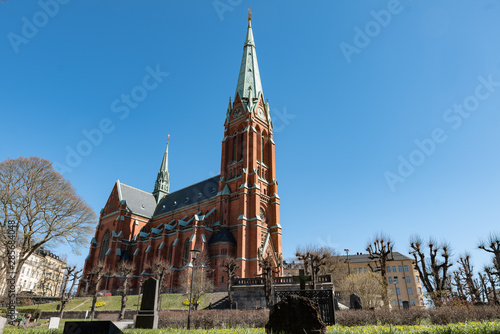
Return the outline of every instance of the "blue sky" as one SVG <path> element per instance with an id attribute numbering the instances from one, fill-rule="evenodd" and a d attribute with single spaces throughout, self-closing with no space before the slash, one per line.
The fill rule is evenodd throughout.
<path id="1" fill-rule="evenodd" d="M 470 250 L 477 270 L 490 259 L 486 252 L 475 250 L 478 241 L 497 229 L 500 218 L 500 26 L 500 2 L 496 0 L 457 1 L 320 1 L 316 2 L 227 0 L 207 1 L 97 1 L 55 0 L 29 1 L 9 0 L 0 6 L 0 115 L 0 160 L 22 156 L 40 156 L 57 164 L 91 207 L 99 214 L 116 180 L 152 192 L 167 138 L 171 133 L 170 158 L 171 191 L 219 174 L 224 119 L 229 97 L 234 96 L 246 30 L 247 7 L 252 6 L 254 35 L 265 97 L 269 99 L 273 119 L 285 259 L 293 256 L 296 247 L 314 243 L 362 253 L 368 240 L 380 230 L 391 236 L 400 252 L 407 253 L 409 237 L 415 233 L 449 242 L 457 255 Z M 81 257 L 67 253 L 72 264 L 82 265 L 88 250 L 83 248 Z M 126 100 L 131 94 L 137 101 Z"/>

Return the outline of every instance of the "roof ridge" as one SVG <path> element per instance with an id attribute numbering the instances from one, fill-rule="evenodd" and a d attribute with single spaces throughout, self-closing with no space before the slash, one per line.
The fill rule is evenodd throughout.
<path id="1" fill-rule="evenodd" d="M 165 197 L 166 197 L 186 189 L 197 185 L 207 181 L 215 178 L 219 178 L 220 177 L 220 173 L 219 175 L 214 176 L 201 181 L 190 185 L 183 188 L 177 190 L 166 195 Z"/>

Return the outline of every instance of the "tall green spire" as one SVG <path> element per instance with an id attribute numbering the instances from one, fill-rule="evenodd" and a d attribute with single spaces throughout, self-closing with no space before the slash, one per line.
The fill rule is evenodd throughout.
<path id="1" fill-rule="evenodd" d="M 252 14 L 249 8 L 247 33 L 245 42 L 243 55 L 237 85 L 235 96 L 235 99 L 238 93 L 243 101 L 248 103 L 248 98 L 258 98 L 263 93 L 259 69 L 257 60 L 256 49 L 253 34 L 251 23 L 252 19 Z"/>
<path id="2" fill-rule="evenodd" d="M 161 165 L 157 178 L 154 189 L 153 194 L 155 196 L 157 203 L 166 195 L 169 194 L 169 188 L 170 184 L 169 183 L 168 160 L 168 150 L 170 134 L 168 136 L 166 148 Z"/>

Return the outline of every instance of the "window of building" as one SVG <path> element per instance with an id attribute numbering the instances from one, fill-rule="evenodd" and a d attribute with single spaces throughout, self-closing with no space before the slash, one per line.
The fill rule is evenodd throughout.
<path id="1" fill-rule="evenodd" d="M 392 306 L 395 307 L 397 306 L 397 304 L 396 300 L 393 300 L 392 302 Z"/>
<path id="2" fill-rule="evenodd" d="M 392 272 L 397 272 L 396 267 L 397 266 L 392 266 Z"/>
<path id="3" fill-rule="evenodd" d="M 421 295 L 422 294 L 422 290 L 421 287 L 418 287 L 418 294 Z"/>
<path id="4" fill-rule="evenodd" d="M 419 283 L 420 281 L 419 276 L 416 276 L 416 282 Z"/>
<path id="5" fill-rule="evenodd" d="M 237 144 L 237 137 L 235 134 L 233 137 L 233 145 L 232 160 L 235 161 L 236 161 Z"/>
<path id="6" fill-rule="evenodd" d="M 400 272 L 404 271 L 403 270 L 402 266 L 398 266 L 398 271 Z"/>
<path id="7" fill-rule="evenodd" d="M 405 272 L 409 271 L 408 266 L 406 265 L 404 265 L 404 270 Z"/>
<path id="8" fill-rule="evenodd" d="M 388 281 L 391 285 L 393 282 L 393 281 L 392 277 L 388 277 Z"/>
<path id="9" fill-rule="evenodd" d="M 398 277 L 396 276 L 394 276 L 394 283 L 398 283 Z"/>
<path id="10" fill-rule="evenodd" d="M 396 294 L 399 295 L 400 295 L 400 289 L 398 288 L 396 288 Z"/>
<path id="11" fill-rule="evenodd" d="M 410 276 L 406 276 L 406 281 L 407 283 L 411 283 L 411 277 Z"/>
<path id="12" fill-rule="evenodd" d="M 357 268 L 354 268 L 353 270 L 354 274 L 357 274 Z"/>
<path id="13" fill-rule="evenodd" d="M 410 305 L 412 306 L 416 306 L 415 301 L 414 299 L 410 299 Z"/>
<path id="14" fill-rule="evenodd" d="M 402 300 L 399 300 L 399 306 L 404 306 L 402 304 Z"/>
<path id="15" fill-rule="evenodd" d="M 424 306 L 424 301 L 422 297 L 420 300 L 420 305 L 423 306 Z"/>
<path id="16" fill-rule="evenodd" d="M 387 266 L 387 272 L 390 273 L 391 271 L 391 267 L 389 266 Z"/>
<path id="17" fill-rule="evenodd" d="M 408 294 L 411 295 L 413 294 L 413 291 L 411 287 L 409 288 L 408 289 Z"/>
<path id="18" fill-rule="evenodd" d="M 368 268 L 366 267 L 364 267 L 364 272 L 366 273 Z"/>

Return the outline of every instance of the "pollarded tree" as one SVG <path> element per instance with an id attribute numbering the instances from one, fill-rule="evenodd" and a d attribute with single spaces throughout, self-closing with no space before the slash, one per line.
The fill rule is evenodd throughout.
<path id="1" fill-rule="evenodd" d="M 486 274 L 491 287 L 492 300 L 494 304 L 498 304 L 499 300 L 497 294 L 496 288 L 497 282 L 497 278 L 493 273 L 494 270 L 493 269 L 489 267 L 485 267 L 484 270 Z"/>
<path id="2" fill-rule="evenodd" d="M 493 266 L 495 269 L 495 273 L 500 280 L 500 237 L 499 235 L 495 233 L 491 233 L 486 241 L 482 241 L 478 246 L 478 248 L 490 253 L 493 254 Z"/>
<path id="3" fill-rule="evenodd" d="M 316 285 L 319 273 L 328 263 L 332 262 L 328 260 L 333 257 L 335 254 L 334 250 L 328 247 L 308 246 L 304 248 L 297 248 L 296 252 L 296 256 L 298 260 L 303 262 L 305 271 L 306 273 L 311 275 L 313 289 L 316 289 Z"/>
<path id="4" fill-rule="evenodd" d="M 101 281 L 105 276 L 106 275 L 110 274 L 109 270 L 105 265 L 103 262 L 99 262 L 92 270 L 90 274 L 91 289 L 93 298 L 92 299 L 90 319 L 93 320 L 95 315 L 95 309 L 97 300 L 98 292 L 99 292 L 98 287 Z"/>
<path id="5" fill-rule="evenodd" d="M 373 260 L 376 264 L 376 268 L 370 268 L 374 271 L 379 272 L 382 278 L 381 281 L 382 287 L 382 297 L 383 303 L 384 308 L 389 308 L 388 282 L 387 275 L 387 262 L 393 259 L 392 255 L 394 244 L 390 238 L 383 233 L 379 233 L 372 241 L 368 242 L 366 250 L 369 254 L 369 258 Z"/>
<path id="6" fill-rule="evenodd" d="M 420 236 L 416 235 L 410 239 L 410 246 L 412 250 L 410 252 L 413 256 L 415 261 L 415 265 L 419 273 L 420 278 L 430 298 L 436 307 L 442 306 L 444 299 L 449 297 L 451 289 L 448 269 L 453 265 L 450 261 L 450 248 L 448 244 L 436 245 L 435 241 L 431 238 L 427 244 L 429 252 L 429 257 L 425 257 L 423 241 Z M 440 255 L 441 259 L 437 257 Z"/>
<path id="7" fill-rule="evenodd" d="M 128 261 L 121 261 L 118 266 L 115 272 L 115 276 L 122 279 L 122 283 L 120 288 L 121 292 L 121 307 L 118 321 L 124 319 L 125 315 L 125 311 L 127 299 L 127 288 L 129 280 L 132 278 L 134 270 L 135 269 L 133 263 Z"/>
<path id="8" fill-rule="evenodd" d="M 70 245 L 76 254 L 87 244 L 92 232 L 92 227 L 96 221 L 96 216 L 92 209 L 77 194 L 72 185 L 53 169 L 52 164 L 47 160 L 36 157 L 9 159 L 0 163 L 0 257 L 4 263 L 0 270 L 6 271 L 7 259 L 6 254 L 8 238 L 7 231 L 10 225 L 17 232 L 18 244 L 18 254 L 15 266 L 15 280 L 18 281 L 23 265 L 30 255 L 37 250 L 48 244 L 52 246 L 63 243 Z M 0 271 L 0 276 L 6 274 Z"/>
<path id="9" fill-rule="evenodd" d="M 349 296 L 354 293 L 358 295 L 362 302 L 363 308 L 367 309 L 372 308 L 377 308 L 381 306 L 383 301 L 382 296 L 384 292 L 384 287 L 381 275 L 374 272 L 369 271 L 364 273 L 348 275 L 338 286 L 336 286 L 340 294 L 344 298 L 344 302 L 349 303 Z"/>
<path id="10" fill-rule="evenodd" d="M 232 256 L 231 258 L 229 258 L 227 262 L 226 262 L 221 265 L 222 269 L 227 275 L 227 290 L 230 303 L 230 309 L 232 309 L 233 305 L 232 285 L 235 277 L 236 277 L 236 273 L 239 266 L 236 261 Z"/>
<path id="11" fill-rule="evenodd" d="M 461 278 L 465 284 L 465 290 L 469 299 L 474 303 L 478 303 L 481 302 L 481 297 L 480 290 L 476 282 L 473 277 L 473 267 L 470 263 L 470 254 L 465 254 L 460 256 L 458 262 L 459 263 L 458 274 Z"/>
<path id="12" fill-rule="evenodd" d="M 154 257 L 151 261 L 146 264 L 146 270 L 150 270 L 155 277 L 158 281 L 160 289 L 164 286 L 164 279 L 171 271 L 171 265 L 169 261 L 165 259 L 158 257 Z M 161 308 L 161 299 L 162 291 L 158 291 L 158 301 L 157 306 L 159 311 Z"/>
<path id="13" fill-rule="evenodd" d="M 78 281 L 81 277 L 82 269 L 76 271 L 76 266 L 71 266 L 66 268 L 66 270 L 63 281 L 60 298 L 61 306 L 59 316 L 62 319 L 64 310 L 71 296 L 71 293 Z M 66 291 L 68 283 L 71 281 L 71 285 L 70 290 Z"/>

